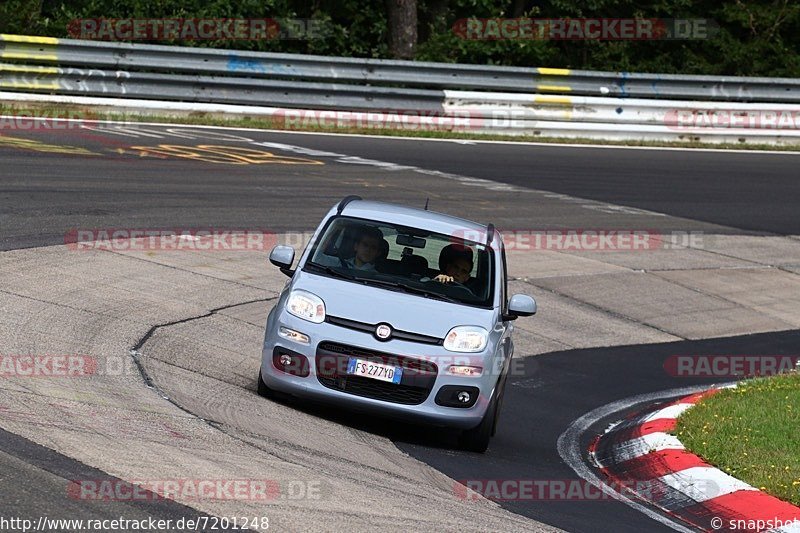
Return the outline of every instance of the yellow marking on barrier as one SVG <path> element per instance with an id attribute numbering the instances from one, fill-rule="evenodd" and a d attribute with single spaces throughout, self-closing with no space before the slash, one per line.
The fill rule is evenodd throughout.
<path id="1" fill-rule="evenodd" d="M 0 71 L 15 72 L 50 74 L 59 74 L 61 70 L 55 67 L 35 66 L 16 65 L 6 64 L 0 64 Z"/>
<path id="2" fill-rule="evenodd" d="M 534 103 L 550 104 L 565 105 L 572 105 L 572 98 L 568 96 L 550 95 L 534 95 Z"/>
<path id="3" fill-rule="evenodd" d="M 268 152 L 240 147 L 208 145 L 189 146 L 173 145 L 159 145 L 157 146 L 132 146 L 131 149 L 139 151 L 141 156 L 149 155 L 174 157 L 220 164 L 231 164 L 238 165 L 261 164 L 312 165 L 325 165 L 320 161 L 297 157 L 281 156 Z"/>
<path id="4" fill-rule="evenodd" d="M 61 88 L 58 83 L 48 83 L 14 82 L 10 82 L 0 81 L 0 87 L 9 88 L 25 89 L 42 90 L 57 90 Z"/>
<path id="5" fill-rule="evenodd" d="M 567 86 L 545 85 L 536 85 L 536 89 L 541 91 L 560 92 L 571 92 L 571 87 Z"/>
<path id="6" fill-rule="evenodd" d="M 101 155 L 81 147 L 65 145 L 53 145 L 30 139 L 11 137 L 0 134 L 0 147 L 6 147 L 23 149 L 46 153 L 56 153 L 76 155 L 90 155 L 94 156 Z M 0 131 L 4 130 L 3 125 L 0 121 Z"/>
<path id="7" fill-rule="evenodd" d="M 30 59 L 42 61 L 58 61 L 57 55 L 49 54 L 37 54 L 17 52 L 0 52 L 0 59 L 11 59 L 28 60 Z"/>
<path id="8" fill-rule="evenodd" d="M 51 37 L 30 36 L 9 34 L 0 34 L 0 41 L 4 41 L 22 43 L 44 44 L 55 45 L 59 44 L 59 39 Z"/>
<path id="9" fill-rule="evenodd" d="M 566 76 L 570 75 L 570 69 L 554 68 L 538 68 L 538 72 L 543 75 L 549 75 Z"/>

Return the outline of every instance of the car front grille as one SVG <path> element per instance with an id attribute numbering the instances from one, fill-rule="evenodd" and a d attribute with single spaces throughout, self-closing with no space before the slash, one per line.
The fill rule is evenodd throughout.
<path id="1" fill-rule="evenodd" d="M 414 405 L 422 404 L 428 397 L 434 385 L 438 371 L 437 367 L 434 363 L 419 359 L 369 350 L 327 341 L 323 341 L 317 346 L 316 371 L 319 382 L 326 387 L 350 394 L 395 403 Z M 347 375 L 346 370 L 350 357 L 396 366 L 404 368 L 400 384 L 395 384 L 361 376 Z"/>
<path id="2" fill-rule="evenodd" d="M 331 324 L 346 328 L 364 332 L 374 335 L 377 324 L 366 323 L 329 315 L 326 315 L 325 321 Z M 443 339 L 426 335 L 393 329 L 391 338 L 396 339 L 425 344 L 436 345 L 443 345 Z"/>

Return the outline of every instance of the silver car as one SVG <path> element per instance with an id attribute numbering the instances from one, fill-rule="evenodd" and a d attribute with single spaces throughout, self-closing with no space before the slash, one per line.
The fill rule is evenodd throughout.
<path id="1" fill-rule="evenodd" d="M 461 448 L 484 453 L 496 427 L 513 350 L 513 320 L 536 313 L 536 302 L 527 295 L 507 296 L 506 258 L 501 236 L 491 224 L 486 226 L 440 213 L 370 201 L 351 195 L 332 208 L 322 221 L 293 271 L 294 248 L 279 245 L 272 250 L 269 260 L 290 278 L 267 320 L 258 385 L 259 394 L 272 398 L 276 392 L 324 402 L 362 413 L 382 415 L 458 429 Z"/>

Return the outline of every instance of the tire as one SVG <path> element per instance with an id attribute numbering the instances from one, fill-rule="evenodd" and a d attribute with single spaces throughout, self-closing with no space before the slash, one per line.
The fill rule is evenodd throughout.
<path id="1" fill-rule="evenodd" d="M 464 450 L 479 453 L 484 453 L 488 448 L 491 439 L 495 430 L 499 404 L 501 403 L 502 392 L 498 389 L 498 395 L 490 403 L 484 416 L 479 424 L 474 428 L 462 431 L 459 440 L 459 447 Z"/>
<path id="2" fill-rule="evenodd" d="M 258 379 L 257 384 L 257 391 L 259 395 L 266 398 L 273 399 L 276 397 L 275 391 L 267 386 L 263 381 L 261 374 L 261 370 L 259 369 Z"/>

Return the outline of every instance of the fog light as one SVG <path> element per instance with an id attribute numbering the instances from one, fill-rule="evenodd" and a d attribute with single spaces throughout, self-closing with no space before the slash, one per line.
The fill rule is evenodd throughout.
<path id="1" fill-rule="evenodd" d="M 479 387 L 458 385 L 445 385 L 440 388 L 435 398 L 435 403 L 440 406 L 456 408 L 469 408 L 475 405 L 480 395 Z"/>
<path id="2" fill-rule="evenodd" d="M 310 373 L 309 363 L 308 358 L 304 355 L 295 352 L 279 346 L 274 348 L 272 359 L 273 367 L 279 371 L 288 374 L 301 377 L 307 377 Z"/>
<path id="3" fill-rule="evenodd" d="M 306 345 L 310 344 L 309 343 L 309 337 L 306 335 L 300 332 L 281 326 L 278 332 L 281 337 Z"/>
<path id="4" fill-rule="evenodd" d="M 482 375 L 482 367 L 477 366 L 457 365 L 450 365 L 448 368 L 448 373 L 454 375 L 472 377 L 476 377 Z"/>

